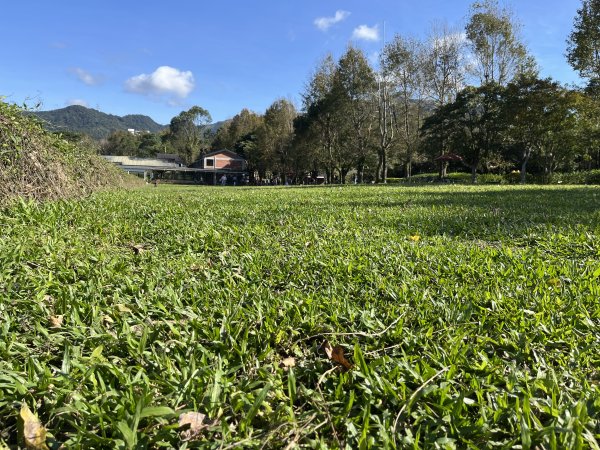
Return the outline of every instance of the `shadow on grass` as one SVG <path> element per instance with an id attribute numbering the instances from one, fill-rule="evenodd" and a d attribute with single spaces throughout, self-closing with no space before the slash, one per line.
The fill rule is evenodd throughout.
<path id="1" fill-rule="evenodd" d="M 378 208 L 381 212 L 382 220 L 389 219 L 391 209 L 397 209 L 397 217 L 393 222 L 399 229 L 410 227 L 428 234 L 444 234 L 474 237 L 497 238 L 523 236 L 544 228 L 551 228 L 555 232 L 581 227 L 592 232 L 600 233 L 600 187 L 575 186 L 561 187 L 486 187 L 416 188 L 396 189 L 388 191 L 384 189 L 363 195 L 361 199 L 346 202 L 345 206 L 356 208 Z"/>

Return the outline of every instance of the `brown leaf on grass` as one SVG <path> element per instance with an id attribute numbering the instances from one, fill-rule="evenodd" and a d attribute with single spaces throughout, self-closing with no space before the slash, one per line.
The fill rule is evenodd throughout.
<path id="1" fill-rule="evenodd" d="M 282 360 L 282 366 L 287 369 L 287 368 L 294 367 L 296 366 L 295 358 L 291 357 L 287 357 Z"/>
<path id="2" fill-rule="evenodd" d="M 179 416 L 178 425 L 181 430 L 180 433 L 182 440 L 194 440 L 200 437 L 204 429 L 210 427 L 216 423 L 207 418 L 205 414 L 197 412 L 186 412 L 188 413 L 183 413 Z"/>
<path id="3" fill-rule="evenodd" d="M 53 315 L 49 317 L 49 324 L 50 328 L 61 328 L 63 323 L 64 315 Z"/>
<path id="4" fill-rule="evenodd" d="M 135 255 L 138 255 L 144 252 L 145 250 L 145 248 L 143 244 L 131 244 L 129 247 L 131 248 Z"/>
<path id="5" fill-rule="evenodd" d="M 353 365 L 346 359 L 344 355 L 344 348 L 338 345 L 332 347 L 330 343 L 326 340 L 323 344 L 322 347 L 326 354 L 329 359 L 334 362 L 342 366 L 345 371 L 352 369 Z"/>
<path id="6" fill-rule="evenodd" d="M 38 450 L 48 450 L 46 443 L 46 430 L 39 419 L 33 414 L 26 404 L 23 404 L 20 411 L 18 420 L 19 424 L 19 429 L 20 439 L 27 449 Z"/>

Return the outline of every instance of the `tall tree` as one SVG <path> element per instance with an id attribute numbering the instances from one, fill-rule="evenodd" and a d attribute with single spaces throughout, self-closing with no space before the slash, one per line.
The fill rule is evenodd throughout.
<path id="1" fill-rule="evenodd" d="M 171 143 L 173 147 L 186 163 L 191 163 L 197 157 L 205 143 L 203 128 L 212 120 L 209 112 L 203 108 L 198 106 L 194 106 L 187 111 L 184 111 L 172 118 L 169 127 L 169 132 L 167 138 Z"/>
<path id="2" fill-rule="evenodd" d="M 292 141 L 294 134 L 294 121 L 297 115 L 296 109 L 292 103 L 285 99 L 277 99 L 266 111 L 264 117 L 264 123 L 260 133 L 260 142 L 264 152 L 264 160 L 272 169 L 284 177 L 282 181 L 287 182 L 290 169 L 292 166 Z"/>
<path id="3" fill-rule="evenodd" d="M 600 77 L 600 0 L 583 0 L 574 22 L 574 28 L 567 41 L 568 45 L 567 52 L 567 59 L 570 65 L 584 78 L 589 79 L 589 86 L 599 93 Z"/>
<path id="4" fill-rule="evenodd" d="M 568 135 L 574 131 L 578 118 L 578 114 L 575 99 L 570 92 L 551 79 L 541 79 L 533 77 L 522 76 L 507 86 L 504 116 L 508 124 L 507 130 L 508 135 L 517 153 L 521 168 L 521 183 L 525 183 L 527 166 L 532 157 L 537 155 L 546 159 L 544 163 L 547 172 L 551 173 L 556 161 L 557 152 L 563 147 L 568 148 L 571 139 Z"/>
<path id="5" fill-rule="evenodd" d="M 245 108 L 241 112 L 236 115 L 229 121 L 222 126 L 217 132 L 211 146 L 215 150 L 224 148 L 229 149 L 234 149 L 241 138 L 255 132 L 262 123 L 262 116 Z"/>
<path id="6" fill-rule="evenodd" d="M 577 96 L 578 102 L 578 118 L 576 130 L 577 132 L 577 141 L 580 151 L 582 168 L 588 169 L 596 168 L 600 168 L 600 123 L 597 118 L 600 117 L 600 101 L 597 97 L 582 94 Z"/>
<path id="7" fill-rule="evenodd" d="M 324 168 L 328 183 L 333 182 L 334 175 L 339 159 L 341 136 L 344 132 L 343 126 L 341 102 L 335 91 L 337 72 L 337 66 L 331 55 L 327 55 L 318 65 L 307 85 L 303 97 L 303 119 L 297 122 L 297 127 L 299 132 L 298 137 L 309 139 L 317 150 L 317 160 L 314 165 L 320 165 Z"/>
<path id="8" fill-rule="evenodd" d="M 102 153 L 109 155 L 138 156 L 139 137 L 127 131 L 121 130 L 117 130 L 110 134 L 106 140 L 102 145 Z"/>
<path id="9" fill-rule="evenodd" d="M 502 120 L 504 90 L 500 85 L 490 83 L 477 87 L 468 87 L 459 93 L 455 101 L 436 110 L 434 114 L 426 119 L 423 130 L 428 140 L 428 144 L 435 144 L 443 129 L 447 141 L 459 158 L 454 157 L 453 159 L 458 159 L 471 168 L 471 182 L 476 183 L 477 170 L 489 159 L 499 154 L 501 149 L 503 138 L 502 132 L 506 129 Z"/>
<path id="10" fill-rule="evenodd" d="M 505 8 L 499 8 L 497 0 L 485 0 L 481 2 L 475 2 L 471 7 L 470 17 L 466 26 L 466 35 L 475 63 L 472 69 L 482 84 L 494 83 L 504 86 L 516 76 L 522 73 L 535 73 L 535 64 L 532 57 L 528 53 L 526 48 L 519 38 L 519 25 L 510 12 Z"/>
<path id="11" fill-rule="evenodd" d="M 405 174 L 407 178 L 411 177 L 413 163 L 419 144 L 420 130 L 425 110 L 425 100 L 427 93 L 424 73 L 426 50 L 424 44 L 417 40 L 396 35 L 392 41 L 386 45 L 382 54 L 381 68 L 390 79 L 392 92 L 392 122 L 397 131 L 397 137 L 404 154 Z"/>
<path id="12" fill-rule="evenodd" d="M 154 156 L 159 153 L 163 150 L 161 140 L 159 135 L 152 133 L 145 133 L 140 136 L 138 148 L 138 156 L 145 157 L 150 157 Z"/>
<path id="13" fill-rule="evenodd" d="M 424 72 L 428 85 L 429 96 L 437 108 L 441 108 L 454 101 L 458 92 L 463 88 L 466 69 L 464 49 L 465 43 L 463 34 L 444 25 L 439 25 L 432 28 L 429 38 L 427 53 L 424 66 Z M 446 176 L 447 164 L 443 157 L 448 150 L 448 145 L 442 122 L 439 132 L 438 150 L 439 176 L 442 180 Z"/>
<path id="14" fill-rule="evenodd" d="M 393 74 L 390 66 L 386 63 L 385 52 L 386 48 L 382 53 L 380 63 L 381 70 L 378 75 L 377 103 L 378 127 L 379 135 L 378 144 L 378 162 L 375 181 L 386 183 L 388 162 L 388 152 L 395 140 L 395 130 L 396 132 L 395 115 L 393 109 Z"/>
<path id="15" fill-rule="evenodd" d="M 335 92 L 339 97 L 343 115 L 349 121 L 351 137 L 345 140 L 346 153 L 349 157 L 346 161 L 351 162 L 361 177 L 370 151 L 372 147 L 372 134 L 374 127 L 374 100 L 377 85 L 374 72 L 363 52 L 359 49 L 350 46 L 338 62 L 337 80 Z M 347 174 L 353 166 L 340 166 L 340 181 L 343 183 Z M 385 175 L 387 168 L 387 163 L 381 169 L 381 173 Z"/>

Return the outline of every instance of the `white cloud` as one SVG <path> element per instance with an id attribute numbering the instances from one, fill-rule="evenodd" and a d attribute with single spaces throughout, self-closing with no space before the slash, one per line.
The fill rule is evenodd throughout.
<path id="1" fill-rule="evenodd" d="M 69 70 L 78 77 L 77 78 L 85 84 L 89 86 L 93 86 L 98 84 L 102 81 L 101 77 L 93 75 L 87 71 L 81 68 L 73 68 Z"/>
<path id="2" fill-rule="evenodd" d="M 317 28 L 322 31 L 327 31 L 331 26 L 344 20 L 350 15 L 350 12 L 342 10 L 336 10 L 334 17 L 319 17 L 314 20 L 314 23 Z"/>
<path id="3" fill-rule="evenodd" d="M 125 83 L 125 89 L 130 92 L 144 95 L 157 96 L 166 96 L 170 97 L 169 103 L 176 103 L 176 100 L 180 100 L 186 98 L 193 90 L 195 86 L 194 78 L 191 71 L 184 71 L 168 66 L 160 66 L 152 74 L 142 74 L 129 78 Z"/>
<path id="4" fill-rule="evenodd" d="M 69 100 L 68 100 L 64 103 L 68 106 L 78 105 L 80 106 L 89 107 L 89 103 L 82 99 L 71 99 Z"/>
<path id="5" fill-rule="evenodd" d="M 379 29 L 377 25 L 370 27 L 366 25 L 361 25 L 354 29 L 352 36 L 353 39 L 361 40 L 374 41 L 379 41 Z"/>

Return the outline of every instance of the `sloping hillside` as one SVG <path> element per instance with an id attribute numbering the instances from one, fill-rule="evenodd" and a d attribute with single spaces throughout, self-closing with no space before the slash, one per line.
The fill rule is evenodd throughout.
<path id="1" fill-rule="evenodd" d="M 136 181 L 89 150 L 73 144 L 45 130 L 37 119 L 23 114 L 19 107 L 0 102 L 0 205 L 6 204 L 18 197 L 37 200 L 48 200 L 85 195 L 102 188 L 123 186 Z"/>
<path id="2" fill-rule="evenodd" d="M 77 105 L 67 107 L 55 110 L 35 112 L 33 114 L 42 120 L 46 129 L 50 131 L 74 131 L 84 133 L 96 139 L 101 139 L 105 138 L 112 132 L 118 130 L 125 130 L 132 128 L 137 130 L 148 131 L 155 133 L 165 128 L 147 116 L 137 114 L 133 115 L 127 115 L 122 117 L 97 111 L 97 110 Z"/>

